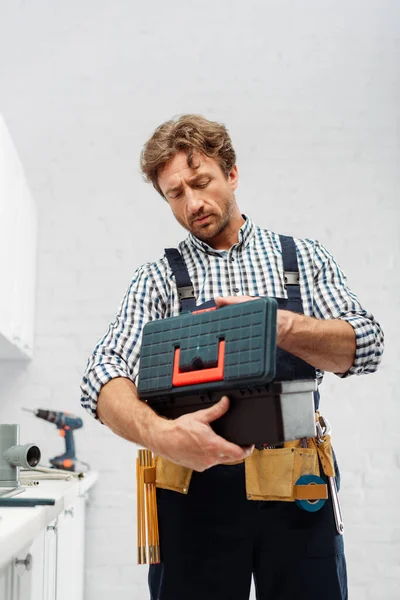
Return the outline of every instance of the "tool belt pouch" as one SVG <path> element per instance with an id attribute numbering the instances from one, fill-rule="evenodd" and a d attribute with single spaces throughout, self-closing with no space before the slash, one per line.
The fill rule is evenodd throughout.
<path id="1" fill-rule="evenodd" d="M 301 476 L 307 474 L 320 476 L 320 463 L 326 476 L 330 477 L 335 475 L 333 454 L 330 435 L 317 442 L 314 438 L 308 439 L 308 448 L 302 448 L 299 441 L 286 442 L 283 448 L 276 449 L 254 450 L 251 456 L 245 460 L 246 492 L 248 500 L 261 500 L 294 501 L 297 495 L 296 490 L 296 483 Z M 188 493 L 193 470 L 170 461 L 160 456 L 155 456 L 156 470 L 156 487 L 187 494 Z"/>
<path id="2" fill-rule="evenodd" d="M 182 493 L 187 495 L 192 474 L 192 470 L 186 467 L 179 465 L 157 455 L 155 459 L 156 467 L 156 486 L 160 488 L 166 489 Z"/>
<path id="3" fill-rule="evenodd" d="M 297 480 L 304 474 L 320 475 L 317 449 L 314 447 L 302 448 L 297 441 L 285 443 L 284 448 L 274 449 L 254 450 L 251 456 L 245 460 L 246 491 L 248 500 L 294 501 L 296 493 L 295 489 Z"/>

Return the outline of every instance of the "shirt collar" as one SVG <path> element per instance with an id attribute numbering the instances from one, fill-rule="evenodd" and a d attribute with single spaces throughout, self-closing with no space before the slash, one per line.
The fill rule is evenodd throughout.
<path id="1" fill-rule="evenodd" d="M 233 246 L 237 248 L 246 247 L 249 243 L 254 234 L 255 228 L 253 221 L 246 215 L 242 213 L 242 217 L 246 220 L 239 230 L 238 235 L 238 243 Z M 225 250 L 218 251 L 196 237 L 190 232 L 187 238 L 190 244 L 191 244 L 201 251 L 216 256 L 221 256 L 227 251 Z"/>

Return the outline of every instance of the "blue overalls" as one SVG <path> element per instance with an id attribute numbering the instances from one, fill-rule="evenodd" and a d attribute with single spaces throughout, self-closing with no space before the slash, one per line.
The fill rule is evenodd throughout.
<path id="1" fill-rule="evenodd" d="M 218 465 L 201 473 L 193 472 L 188 495 L 157 488 L 160 541 L 162 563 L 149 567 L 149 586 L 152 600 L 249 600 L 252 574 L 258 600 L 292 600 L 297 598 L 311 600 L 344 600 L 348 598 L 346 568 L 343 546 L 343 537 L 336 531 L 331 496 L 318 512 L 305 512 L 293 502 L 255 501 L 246 499 L 244 463 L 236 465 Z M 280 236 L 288 299 L 277 298 L 279 308 L 303 314 L 295 243 L 292 237 Z M 168 249 L 165 254 L 174 273 L 183 312 L 216 305 L 213 299 L 196 307 L 192 284 L 185 264 L 177 249 Z M 315 378 L 315 368 L 278 347 L 276 381 Z M 319 406 L 319 392 L 315 396 L 315 408 Z M 337 484 L 339 488 L 338 468 L 335 462 Z"/>

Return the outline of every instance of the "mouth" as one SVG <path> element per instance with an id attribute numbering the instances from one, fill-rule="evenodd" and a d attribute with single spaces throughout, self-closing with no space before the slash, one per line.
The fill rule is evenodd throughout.
<path id="1" fill-rule="evenodd" d="M 199 224 L 205 223 L 210 217 L 210 215 L 207 215 L 194 220 L 194 223 Z"/>

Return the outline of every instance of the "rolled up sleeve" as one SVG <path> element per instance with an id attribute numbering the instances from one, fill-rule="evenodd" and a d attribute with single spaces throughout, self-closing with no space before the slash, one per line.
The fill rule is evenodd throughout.
<path id="1" fill-rule="evenodd" d="M 356 340 L 356 350 L 354 362 L 350 369 L 344 373 L 336 373 L 339 377 L 344 378 L 354 374 L 360 375 L 375 372 L 378 368 L 382 358 L 384 346 L 384 335 L 381 327 L 372 314 L 363 308 L 358 298 L 348 286 L 345 275 L 329 251 L 318 242 L 315 242 L 314 265 L 314 278 L 313 311 L 315 317 L 323 319 L 339 319 L 347 321 L 354 329 Z"/>
<path id="2" fill-rule="evenodd" d="M 140 350 L 143 328 L 146 322 L 164 317 L 165 311 L 165 287 L 161 278 L 159 269 L 150 264 L 139 268 L 135 273 L 131 283 L 122 301 L 114 321 L 110 324 L 105 334 L 98 342 L 92 354 L 88 359 L 81 385 L 81 405 L 97 420 L 97 400 L 102 386 L 112 379 L 119 377 L 125 377 L 135 382 L 139 372 Z"/>

